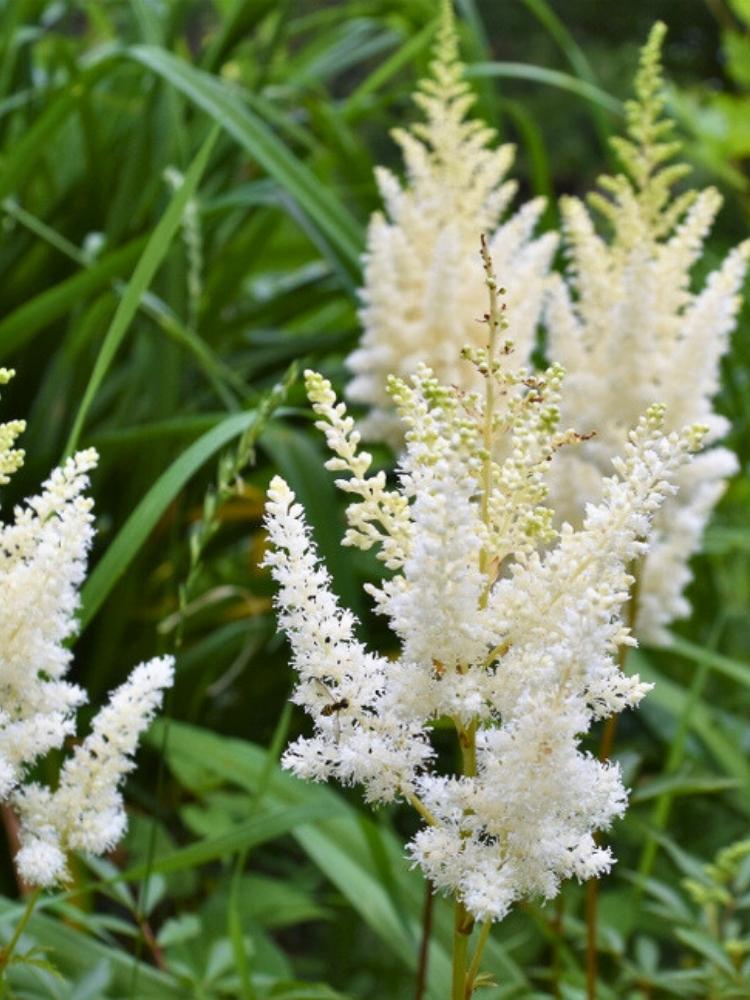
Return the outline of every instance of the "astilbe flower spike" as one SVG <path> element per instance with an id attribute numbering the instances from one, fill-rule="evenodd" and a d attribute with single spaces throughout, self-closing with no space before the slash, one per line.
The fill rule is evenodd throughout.
<path id="1" fill-rule="evenodd" d="M 344 544 L 375 551 L 391 573 L 381 584 L 366 588 L 401 644 L 397 660 L 369 652 L 356 637 L 356 620 L 338 602 L 318 558 L 302 510 L 284 479 L 275 476 L 269 488 L 266 523 L 271 545 L 265 560 L 280 588 L 276 599 L 280 624 L 291 644 L 298 681 L 293 698 L 313 718 L 314 734 L 290 745 L 283 763 L 301 778 L 360 784 L 372 803 L 405 799 L 426 821 L 407 849 L 434 885 L 455 895 L 474 918 L 499 921 L 520 897 L 554 897 L 561 878 L 598 876 L 612 864 L 611 852 L 593 838 L 625 809 L 626 797 L 618 765 L 581 752 L 580 741 L 593 722 L 638 704 L 649 686 L 619 670 L 615 653 L 622 644 L 635 644 L 620 615 L 632 580 L 627 567 L 646 552 L 656 511 L 674 491 L 672 481 L 702 437 L 701 427 L 664 434 L 664 408 L 652 405 L 638 421 L 578 528 L 553 529 L 545 481 L 552 455 L 579 436 L 559 429 L 559 403 L 563 373 L 556 364 L 540 374 L 505 369 L 509 345 L 497 341 L 503 321 L 486 247 L 485 264 L 491 297 L 489 349 L 467 349 L 485 383 L 484 393 L 447 388 L 424 365 L 410 379 L 391 378 L 389 388 L 405 429 L 405 447 L 393 488 L 359 445 L 359 432 L 325 378 L 307 371 L 307 391 L 333 455 L 326 466 L 341 475 L 336 484 L 351 497 Z M 431 738 L 432 723 L 447 716 L 456 728 L 464 762 L 460 776 L 438 773 Z"/>
<path id="2" fill-rule="evenodd" d="M 691 289 L 691 271 L 702 255 L 704 242 L 722 201 L 715 188 L 674 194 L 674 185 L 690 171 L 686 165 L 671 162 L 680 145 L 669 138 L 673 126 L 663 113 L 665 103 L 660 56 L 665 27 L 657 22 L 644 49 L 636 82 L 636 99 L 626 104 L 627 137 L 613 140 L 624 172 L 599 179 L 601 191 L 590 196 L 590 204 L 607 222 L 610 236 L 600 236 L 583 202 L 570 196 L 561 201 L 568 266 L 567 282 L 555 276 L 546 311 L 550 353 L 570 371 L 562 404 L 563 419 L 575 419 L 578 427 L 595 429 L 597 434 L 580 448 L 557 456 L 551 478 L 552 499 L 560 517 L 581 524 L 587 501 L 599 498 L 602 473 L 621 450 L 633 421 L 655 398 L 665 403 L 668 430 L 694 421 L 708 426 L 708 442 L 716 442 L 727 430 L 727 421 L 715 411 L 712 401 L 719 388 L 719 366 L 735 323 L 750 250 L 750 240 L 733 249 L 698 292 Z M 655 523 L 652 545 L 639 571 L 636 633 L 646 641 L 661 642 L 668 638 L 666 625 L 690 612 L 683 592 L 691 577 L 687 561 L 698 550 L 705 525 L 737 463 L 732 452 L 719 445 L 705 451 L 678 474 L 679 493 L 667 501 Z"/>
<path id="3" fill-rule="evenodd" d="M 558 242 L 555 234 L 531 238 L 546 203 L 536 197 L 505 218 L 518 184 L 506 178 L 514 157 L 513 145 L 494 146 L 494 131 L 480 120 L 467 117 L 475 100 L 463 78 L 451 0 L 444 0 L 441 25 L 429 77 L 421 82 L 414 99 L 425 120 L 393 133 L 405 160 L 406 179 L 403 184 L 387 169 L 380 167 L 375 174 L 385 211 L 373 214 L 368 231 L 360 314 L 364 336 L 347 361 L 353 376 L 346 391 L 349 398 L 370 408 L 360 425 L 365 438 L 387 440 L 397 448 L 402 444 L 402 429 L 387 390 L 388 375 L 407 377 L 415 372 L 419 363 L 427 363 L 442 383 L 477 387 L 476 372 L 458 355 L 465 342 L 481 347 L 483 332 L 474 315 L 482 294 L 482 270 L 474 252 L 478 232 L 488 232 L 493 256 L 508 285 L 517 355 L 525 360 L 532 347 L 542 306 L 548 270 Z"/>
<path id="4" fill-rule="evenodd" d="M 30 768 L 49 751 L 62 748 L 67 738 L 75 735 L 77 709 L 87 701 L 83 690 L 66 679 L 73 655 L 66 644 L 75 632 L 79 589 L 85 577 L 86 560 L 93 536 L 92 500 L 85 496 L 89 473 L 96 464 L 97 454 L 91 449 L 75 454 L 49 476 L 40 493 L 15 508 L 12 522 L 0 526 L 0 651 L 0 801 L 11 804 L 21 817 L 21 849 L 16 859 L 20 875 L 28 884 L 47 887 L 67 879 L 67 851 L 77 848 L 101 855 L 115 845 L 127 824 L 118 787 L 124 774 L 131 769 L 137 739 L 161 701 L 163 689 L 172 683 L 172 662 L 170 658 L 155 659 L 138 667 L 94 720 L 91 734 L 62 766 L 59 786 L 54 790 L 27 781 Z M 0 425 L 0 482 L 5 483 L 23 461 L 23 453 L 12 446 L 25 425 L 20 420 Z M 6 383 L 12 372 L 1 369 L 0 384 Z"/>

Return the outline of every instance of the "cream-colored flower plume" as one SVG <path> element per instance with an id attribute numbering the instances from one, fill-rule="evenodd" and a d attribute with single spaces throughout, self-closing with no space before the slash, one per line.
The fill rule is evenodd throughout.
<path id="1" fill-rule="evenodd" d="M 401 645 L 395 660 L 370 651 L 358 640 L 353 615 L 341 607 L 320 564 L 302 509 L 284 480 L 275 476 L 269 488 L 266 521 L 271 547 L 265 560 L 278 584 L 278 617 L 291 645 L 298 681 L 293 698 L 313 718 L 314 732 L 289 746 L 282 762 L 301 778 L 361 784 L 370 801 L 407 800 L 426 821 L 407 849 L 434 885 L 456 895 L 477 919 L 500 920 L 518 898 L 555 896 L 561 880 L 571 876 L 584 880 L 608 870 L 613 856 L 594 836 L 625 810 L 626 796 L 617 762 L 600 762 L 580 747 L 592 722 L 637 705 L 649 686 L 621 672 L 616 655 L 619 646 L 634 643 L 621 617 L 633 580 L 628 567 L 647 550 L 654 516 L 674 488 L 672 480 L 702 439 L 702 427 L 664 435 L 664 409 L 653 405 L 635 423 L 609 476 L 597 485 L 598 503 L 589 505 L 581 528 L 554 529 L 545 486 L 550 457 L 579 436 L 558 428 L 563 371 L 556 365 L 539 374 L 506 371 L 497 337 L 501 322 L 494 306 L 486 317 L 493 331 L 489 349 L 470 351 L 485 393 L 444 386 L 424 365 L 411 379 L 392 379 L 388 385 L 406 432 L 397 483 L 389 485 L 382 471 L 370 475 L 372 456 L 359 450 L 359 433 L 326 379 L 307 372 L 307 391 L 333 454 L 326 467 L 340 474 L 337 485 L 350 496 L 345 544 L 376 552 L 390 572 L 380 584 L 365 587 Z M 440 771 L 431 731 L 437 719 L 452 720 L 462 752 L 463 774 Z"/>
<path id="2" fill-rule="evenodd" d="M 515 154 L 512 145 L 493 146 L 494 131 L 478 120 L 466 118 L 475 100 L 464 78 L 450 0 L 446 0 L 430 77 L 422 81 L 414 98 L 426 120 L 392 134 L 403 152 L 407 176 L 403 186 L 389 170 L 379 167 L 376 176 L 386 212 L 374 214 L 369 227 L 360 313 L 363 330 L 362 342 L 347 361 L 354 376 L 346 392 L 351 400 L 371 407 L 360 428 L 367 439 L 384 439 L 399 449 L 404 439 L 387 390 L 388 375 L 410 376 L 420 363 L 428 364 L 442 382 L 466 387 L 478 385 L 475 370 L 458 356 L 464 344 L 481 345 L 484 332 L 475 312 L 483 294 L 483 274 L 475 249 L 480 232 L 488 234 L 494 262 L 508 290 L 517 355 L 524 363 L 534 342 L 548 271 L 558 240 L 554 234 L 531 238 L 546 204 L 537 197 L 501 223 L 517 189 L 517 182 L 505 179 Z"/>
<path id="3" fill-rule="evenodd" d="M 750 240 L 734 249 L 696 292 L 691 275 L 722 199 L 714 188 L 677 194 L 672 189 L 690 168 L 670 162 L 680 146 L 669 139 L 672 123 L 663 116 L 664 100 L 660 55 L 665 26 L 656 24 L 644 49 L 636 82 L 636 99 L 627 104 L 627 136 L 613 142 L 625 172 L 600 178 L 601 193 L 590 195 L 590 202 L 608 224 L 608 236 L 600 236 L 583 202 L 570 196 L 561 201 L 568 266 L 567 284 L 559 277 L 554 283 L 546 314 L 550 353 L 570 372 L 561 405 L 564 418 L 596 434 L 582 448 L 556 456 L 551 482 L 553 505 L 560 516 L 580 525 L 586 502 L 597 498 L 601 475 L 609 469 L 612 457 L 620 453 L 634 420 L 654 400 L 665 404 L 669 429 L 696 422 L 709 428 L 708 443 L 715 442 L 726 430 L 726 420 L 715 412 L 712 401 L 719 387 L 719 366 L 736 320 L 750 249 Z M 637 635 L 655 643 L 666 640 L 666 624 L 690 611 L 683 592 L 691 577 L 687 561 L 698 550 L 706 522 L 736 464 L 734 455 L 724 447 L 709 448 L 679 474 L 679 493 L 665 504 L 656 524 L 654 541 L 640 570 Z"/>
<path id="4" fill-rule="evenodd" d="M 85 692 L 66 678 L 73 658 L 68 644 L 75 631 L 80 587 L 85 578 L 87 556 L 93 537 L 93 501 L 85 495 L 98 456 L 92 448 L 72 456 L 49 476 L 40 493 L 15 508 L 12 522 L 0 525 L 0 802 L 12 805 L 21 817 L 21 849 L 15 859 L 21 876 L 30 885 L 53 886 L 67 877 L 67 853 L 74 848 L 100 854 L 113 847 L 127 824 L 119 788 L 122 778 L 131 768 L 137 738 L 161 702 L 163 689 L 172 685 L 172 664 L 169 658 L 155 659 L 138 667 L 94 721 L 92 734 L 63 765 L 59 785 L 55 790 L 27 781 L 30 768 L 49 751 L 62 749 L 67 738 L 75 735 L 77 709 L 87 701 Z M 0 483 L 4 484 L 23 462 L 23 452 L 12 447 L 25 426 L 21 420 L 0 424 Z M 0 368 L 0 384 L 5 384 L 14 372 Z"/>

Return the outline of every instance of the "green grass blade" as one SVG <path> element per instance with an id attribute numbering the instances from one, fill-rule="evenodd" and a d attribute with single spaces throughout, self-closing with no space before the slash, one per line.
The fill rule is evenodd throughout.
<path id="1" fill-rule="evenodd" d="M 82 91 L 92 86 L 116 64 L 116 56 L 109 52 L 78 75 L 75 81 L 67 86 L 58 94 L 50 99 L 41 114 L 17 141 L 4 153 L 0 173 L 0 200 L 13 193 L 29 176 L 35 163 L 54 148 L 53 138 L 70 116 L 78 112 Z"/>
<path id="2" fill-rule="evenodd" d="M 218 859 L 226 859 L 237 853 L 278 838 L 308 824 L 314 824 L 320 820 L 331 816 L 331 803 L 326 801 L 310 801 L 263 812 L 225 832 L 212 837 L 207 837 L 187 846 L 154 858 L 150 865 L 143 864 L 125 871 L 116 877 L 118 881 L 135 881 L 156 873 L 167 874 L 188 870 Z"/>
<path id="3" fill-rule="evenodd" d="M 735 800 L 745 813 L 750 815 L 750 799 L 747 794 L 750 789 L 750 768 L 742 748 L 718 726 L 712 712 L 702 703 L 694 707 L 689 720 L 690 726 L 725 772 L 739 782 L 741 793 Z M 648 699 L 666 710 L 674 717 L 679 719 L 684 713 L 690 694 L 656 670 L 652 663 L 641 650 L 632 650 L 628 658 L 643 680 L 653 683 L 655 688 L 648 694 Z"/>
<path id="4" fill-rule="evenodd" d="M 570 74 L 560 71 L 523 63 L 494 61 L 474 64 L 467 68 L 467 77 L 500 77 L 525 80 L 555 87 L 567 91 L 596 104 L 619 116 L 623 114 L 623 103 L 602 89 Z"/>
<path id="5" fill-rule="evenodd" d="M 566 27 L 546 0 L 523 0 L 526 6 L 546 29 L 562 51 L 574 72 L 581 79 L 596 86 L 596 79 L 590 63 L 585 54 Z"/>
<path id="6" fill-rule="evenodd" d="M 88 411 L 139 306 L 142 298 L 162 262 L 181 223 L 187 203 L 193 197 L 205 169 L 218 134 L 218 127 L 214 126 L 186 174 L 182 184 L 173 197 L 164 214 L 149 239 L 111 322 L 87 385 L 64 451 L 66 456 L 71 454 L 77 446 Z"/>
<path id="7" fill-rule="evenodd" d="M 169 53 L 149 46 L 136 46 L 126 51 L 130 57 L 173 85 L 231 135 L 242 147 L 299 205 L 320 231 L 328 244 L 335 248 L 339 261 L 355 278 L 359 272 L 359 258 L 364 242 L 363 229 L 343 205 L 275 135 L 261 118 L 242 103 L 238 95 L 223 83 L 206 73 L 191 66 Z"/>
<path id="8" fill-rule="evenodd" d="M 598 89 L 598 82 L 589 60 L 568 29 L 546 0 L 523 0 L 526 6 L 549 33 L 564 55 L 575 75 L 582 81 Z M 607 119 L 603 113 L 600 105 L 593 103 L 591 108 L 594 125 L 605 149 L 607 148 L 607 139 L 611 131 Z"/>
<path id="9" fill-rule="evenodd" d="M 430 23 L 417 34 L 409 38 L 393 53 L 376 67 L 357 87 L 344 102 L 341 113 L 347 118 L 357 117 L 367 106 L 370 99 L 403 68 L 410 65 L 432 41 L 436 27 L 435 23 Z"/>
<path id="10" fill-rule="evenodd" d="M 490 61 L 492 56 L 491 47 L 485 26 L 479 12 L 476 0 L 456 0 L 457 13 L 460 15 L 459 28 L 466 26 L 464 51 L 465 62 L 469 65 Z M 497 131 L 498 138 L 502 138 L 503 134 L 500 107 L 495 87 L 487 79 L 479 78 L 475 86 L 479 100 L 477 111 L 480 116 Z"/>
<path id="11" fill-rule="evenodd" d="M 248 37 L 256 27 L 275 6 L 274 0 L 234 0 L 202 57 L 203 68 L 214 71 L 219 65 L 221 60 L 231 48 L 234 43 Z"/>
<path id="12" fill-rule="evenodd" d="M 0 321 L 0 359 L 4 360 L 8 355 L 29 343 L 34 336 L 54 321 L 65 315 L 72 307 L 104 288 L 115 278 L 122 276 L 143 251 L 145 240 L 140 238 L 109 253 L 89 268 L 42 292 Z"/>
<path id="13" fill-rule="evenodd" d="M 63 972 L 78 974 L 91 970 L 101 961 L 108 963 L 112 971 L 112 988 L 121 992 L 127 988 L 132 974 L 133 956 L 124 949 L 111 947 L 97 940 L 93 935 L 82 932 L 58 917 L 48 916 L 39 908 L 30 920 L 28 932 L 33 939 L 54 957 L 54 965 Z M 138 1000 L 185 1000 L 184 988 L 170 975 L 144 963 L 139 966 L 141 992 Z M 18 904 L 0 895 L 0 918 L 18 911 Z"/>
<path id="14" fill-rule="evenodd" d="M 234 438 L 249 428 L 257 418 L 257 412 L 253 410 L 232 415 L 204 434 L 180 455 L 155 483 L 139 503 L 88 578 L 82 592 L 82 605 L 80 617 L 81 632 L 86 628 L 105 599 L 132 561 L 169 505 L 199 468 L 221 448 Z"/>
<path id="15" fill-rule="evenodd" d="M 0 208 L 12 218 L 51 246 L 83 267 L 88 263 L 84 253 L 74 244 L 34 215 L 26 210 L 11 196 L 2 200 Z"/>
<path id="16" fill-rule="evenodd" d="M 712 650 L 697 645 L 679 636 L 673 635 L 668 649 L 678 655 L 695 663 L 707 665 L 716 672 L 745 687 L 750 687 L 750 664 L 735 660 Z"/>
<path id="17" fill-rule="evenodd" d="M 268 996 L 268 1000 L 349 1000 L 345 995 L 335 991 L 326 985 L 309 984 L 301 983 L 286 984 L 278 983 Z"/>
<path id="18" fill-rule="evenodd" d="M 551 222 L 551 216 L 553 211 L 554 189 L 550 164 L 542 133 L 533 116 L 527 112 L 521 102 L 504 98 L 501 102 L 502 109 L 515 125 L 528 159 L 533 193 L 547 199 L 546 221 Z"/>

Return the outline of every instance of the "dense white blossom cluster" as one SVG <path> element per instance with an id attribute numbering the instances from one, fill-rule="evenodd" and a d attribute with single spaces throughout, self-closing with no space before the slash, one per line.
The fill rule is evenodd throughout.
<path id="1" fill-rule="evenodd" d="M 507 286 L 517 354 L 525 359 L 532 346 L 542 307 L 548 271 L 558 242 L 555 233 L 531 238 L 546 204 L 540 197 L 528 202 L 503 222 L 518 185 L 506 177 L 515 155 L 512 145 L 493 146 L 494 132 L 480 120 L 466 118 L 475 100 L 463 76 L 450 0 L 444 0 L 442 24 L 430 77 L 421 83 L 414 99 L 426 120 L 392 133 L 403 153 L 407 179 L 403 185 L 388 169 L 378 168 L 376 178 L 386 212 L 374 214 L 369 225 L 360 316 L 364 335 L 347 362 L 353 376 L 346 393 L 351 400 L 370 408 L 360 425 L 365 438 L 385 440 L 400 448 L 403 434 L 386 388 L 389 374 L 405 377 L 414 373 L 419 363 L 427 363 L 442 382 L 476 388 L 476 373 L 458 354 L 465 343 L 482 345 L 482 327 L 476 321 L 476 304 L 482 297 L 482 270 L 474 251 L 480 231 L 489 234 L 494 261 Z"/>
<path id="2" fill-rule="evenodd" d="M 686 166 L 670 162 L 680 145 L 668 139 L 672 124 L 664 118 L 660 52 L 665 27 L 657 23 L 644 49 L 636 84 L 636 99 L 627 105 L 628 135 L 613 144 L 625 172 L 599 180 L 602 191 L 591 196 L 591 205 L 604 217 L 611 234 L 606 238 L 599 234 L 584 204 L 572 196 L 561 201 L 568 266 L 567 282 L 555 279 L 546 312 L 550 353 L 570 372 L 561 406 L 564 418 L 597 433 L 582 448 L 559 455 L 552 470 L 551 493 L 559 516 L 579 525 L 587 502 L 598 497 L 599 483 L 613 456 L 620 453 L 633 420 L 655 399 L 665 404 L 669 429 L 696 421 L 709 427 L 708 441 L 715 442 L 727 431 L 726 421 L 715 412 L 712 401 L 719 388 L 719 366 L 735 323 L 750 250 L 750 240 L 734 249 L 697 292 L 691 288 L 691 274 L 722 199 L 714 188 L 674 194 L 673 185 L 689 171 Z M 690 612 L 683 592 L 691 576 L 687 562 L 699 547 L 705 524 L 735 466 L 734 454 L 720 446 L 707 450 L 679 475 L 679 493 L 666 503 L 656 523 L 654 541 L 640 570 L 637 634 L 648 641 L 665 641 L 667 623 Z"/>
<path id="3" fill-rule="evenodd" d="M 93 534 L 92 501 L 85 496 L 89 473 L 98 458 L 92 449 L 76 454 L 51 474 L 40 493 L 15 508 L 12 522 L 0 526 L 0 745 L 0 801 L 9 802 L 20 814 L 22 847 L 16 859 L 21 876 L 31 885 L 50 886 L 66 879 L 66 851 L 78 848 L 101 854 L 114 845 L 125 827 L 125 815 L 117 787 L 130 766 L 137 739 L 160 702 L 162 690 L 171 684 L 172 666 L 170 660 L 154 660 L 139 667 L 94 720 L 92 733 L 62 767 L 59 787 L 55 791 L 26 781 L 31 766 L 49 751 L 62 748 L 67 738 L 75 735 L 77 709 L 87 700 L 82 689 L 65 679 L 73 656 L 66 644 L 75 631 L 75 616 Z M 12 448 L 16 437 L 25 428 L 22 421 L 0 424 L 0 481 L 5 482 L 22 462 L 23 453 Z M 0 385 L 13 373 L 1 370 Z"/>
<path id="4" fill-rule="evenodd" d="M 135 767 L 133 757 L 141 734 L 161 705 L 164 690 L 173 682 L 173 664 L 170 657 L 153 659 L 136 667 L 126 682 L 113 692 L 109 701 L 94 718 L 91 732 L 64 763 L 56 790 L 33 782 L 21 786 L 12 799 L 21 819 L 22 847 L 16 859 L 20 873 L 29 883 L 46 886 L 66 880 L 67 874 L 66 855 L 73 849 L 101 855 L 115 847 L 125 831 L 127 823 L 123 800 L 119 788 L 126 774 Z"/>
<path id="5" fill-rule="evenodd" d="M 620 614 L 632 580 L 627 567 L 645 553 L 656 512 L 673 490 L 672 481 L 703 433 L 701 427 L 664 435 L 662 407 L 652 406 L 636 423 L 611 474 L 598 486 L 599 501 L 587 507 L 582 527 L 554 530 L 545 482 L 552 455 L 578 435 L 558 430 L 562 372 L 557 365 L 540 374 L 506 371 L 496 334 L 502 323 L 493 296 L 490 348 L 466 350 L 484 379 L 484 393 L 443 386 L 426 366 L 408 379 L 391 378 L 389 388 L 406 432 L 396 487 L 390 487 L 383 471 L 370 475 L 371 457 L 360 449 L 354 422 L 321 375 L 306 373 L 308 393 L 333 455 L 327 467 L 342 475 L 336 482 L 351 498 L 345 544 L 375 550 L 391 572 L 379 586 L 367 586 L 377 611 L 386 616 L 401 645 L 396 660 L 370 652 L 356 639 L 356 621 L 331 592 L 329 576 L 318 560 L 303 513 L 286 483 L 277 476 L 270 485 L 266 520 L 271 546 L 266 559 L 278 584 L 279 622 L 290 641 L 299 681 L 294 696 L 314 720 L 314 736 L 297 740 L 286 752 L 283 763 L 302 778 L 361 784 L 369 801 L 408 800 L 427 822 L 408 847 L 411 855 L 437 887 L 455 893 L 477 919 L 501 919 L 516 898 L 555 895 L 560 880 L 571 875 L 584 879 L 608 869 L 612 856 L 592 836 L 624 811 L 626 797 L 617 763 L 601 762 L 579 748 L 592 722 L 637 704 L 648 686 L 618 669 L 617 648 L 633 642 Z M 464 756 L 461 775 L 439 773 L 431 740 L 431 724 L 443 717 L 453 720 Z M 486 258 L 490 289 L 496 287 Z"/>

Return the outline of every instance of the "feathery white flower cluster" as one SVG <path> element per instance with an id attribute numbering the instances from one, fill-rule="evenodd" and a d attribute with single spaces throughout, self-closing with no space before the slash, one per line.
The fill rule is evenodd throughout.
<path id="1" fill-rule="evenodd" d="M 31 885 L 51 886 L 67 878 L 65 851 L 75 848 L 102 854 L 114 845 L 127 824 L 117 784 L 130 767 L 137 739 L 161 700 L 161 691 L 172 683 L 172 664 L 168 658 L 141 665 L 94 720 L 93 732 L 62 767 L 59 787 L 55 791 L 25 781 L 28 770 L 49 751 L 61 748 L 67 738 L 75 735 L 76 710 L 87 700 L 83 690 L 65 679 L 73 656 L 64 643 L 74 634 L 79 588 L 85 576 L 86 558 L 93 536 L 92 501 L 85 496 L 89 472 L 97 462 L 96 451 L 88 450 L 71 457 L 45 481 L 42 492 L 15 509 L 13 522 L 0 526 L 0 692 L 0 801 L 11 803 L 21 817 L 21 847 L 16 859 L 20 875 Z M 23 461 L 23 453 L 12 448 L 16 437 L 25 428 L 22 421 L 0 424 L 0 481 L 5 482 Z M 1 369 L 0 385 L 13 374 Z"/>
<path id="2" fill-rule="evenodd" d="M 312 372 L 306 374 L 308 393 L 334 456 L 327 467 L 344 475 L 336 484 L 351 496 L 345 544 L 375 550 L 393 574 L 367 590 L 401 642 L 396 661 L 367 651 L 356 637 L 354 616 L 340 607 L 318 559 L 301 508 L 286 483 L 277 476 L 270 485 L 266 522 L 272 546 L 265 560 L 278 584 L 279 623 L 290 640 L 299 681 L 293 698 L 313 717 L 314 736 L 297 740 L 285 753 L 284 764 L 302 778 L 361 784 L 369 801 L 408 800 L 427 821 L 408 849 L 436 887 L 455 893 L 476 918 L 500 920 L 516 898 L 555 895 L 560 880 L 573 874 L 584 880 L 608 869 L 612 855 L 592 838 L 624 810 L 626 798 L 617 764 L 601 762 L 580 750 L 580 739 L 593 722 L 638 703 L 648 686 L 621 673 L 614 655 L 621 644 L 634 643 L 620 616 L 630 586 L 629 564 L 645 552 L 654 514 L 673 489 L 670 482 L 702 436 L 699 428 L 663 435 L 663 408 L 652 406 L 630 434 L 613 476 L 605 479 L 579 530 L 566 525 L 556 534 L 546 502 L 545 476 L 553 453 L 578 435 L 558 431 L 562 371 L 556 366 L 541 374 L 505 371 L 494 347 L 502 320 L 493 294 L 490 350 L 469 350 L 485 380 L 485 394 L 446 387 L 424 366 L 410 380 L 390 379 L 390 391 L 407 432 L 397 488 L 389 489 L 384 472 L 368 475 L 372 457 L 358 450 L 359 434 L 326 380 Z M 452 718 L 464 757 L 461 777 L 437 773 L 430 736 L 433 722 Z M 489 286 L 494 291 L 489 259 L 485 257 Z"/>
<path id="3" fill-rule="evenodd" d="M 133 758 L 141 734 L 162 704 L 163 691 L 173 683 L 173 660 L 162 656 L 141 664 L 134 669 L 127 681 L 113 692 L 107 705 L 102 708 L 93 720 L 91 733 L 73 752 L 62 767 L 58 787 L 54 790 L 34 782 L 21 786 L 14 795 L 13 803 L 20 815 L 22 847 L 16 859 L 20 873 L 29 883 L 45 886 L 65 881 L 68 875 L 66 858 L 69 851 L 78 850 L 100 855 L 114 848 L 126 830 L 127 822 L 120 786 L 124 778 L 135 766 Z"/>
<path id="4" fill-rule="evenodd" d="M 636 99 L 627 104 L 627 137 L 613 142 L 625 172 L 599 179 L 603 193 L 590 195 L 591 206 L 601 213 L 612 231 L 608 240 L 599 235 L 583 203 L 574 197 L 563 198 L 564 241 L 569 260 L 568 286 L 560 277 L 554 281 L 546 312 L 550 353 L 570 371 L 562 404 L 563 417 L 597 434 L 580 449 L 557 457 L 552 471 L 551 494 L 559 516 L 579 524 L 587 501 L 597 498 L 601 474 L 621 449 L 634 419 L 655 399 L 666 404 L 669 428 L 696 421 L 709 427 L 708 440 L 714 442 L 727 430 L 726 421 L 713 410 L 712 400 L 719 388 L 719 365 L 735 323 L 750 250 L 749 240 L 734 249 L 698 292 L 691 291 L 691 271 L 701 255 L 705 239 L 722 200 L 714 188 L 674 195 L 673 186 L 690 168 L 669 162 L 680 147 L 668 139 L 673 125 L 663 116 L 664 102 L 660 55 L 665 26 L 656 24 L 644 49 L 636 82 Z M 639 574 L 638 636 L 654 642 L 667 640 L 666 624 L 690 612 L 683 592 L 691 577 L 687 561 L 698 550 L 706 522 L 736 464 L 733 453 L 716 446 L 699 456 L 678 478 L 679 494 L 666 503 L 656 523 L 654 540 Z"/>
<path id="5" fill-rule="evenodd" d="M 475 318 L 476 304 L 482 297 L 482 270 L 474 251 L 479 232 L 489 233 L 494 260 L 508 287 L 517 355 L 525 359 L 532 347 L 540 315 L 549 267 L 557 245 L 557 235 L 548 233 L 535 240 L 531 237 L 545 206 L 544 198 L 534 198 L 501 224 L 518 184 L 505 178 L 515 156 L 513 145 L 492 146 L 494 132 L 481 121 L 466 118 L 475 99 L 463 77 L 451 0 L 444 0 L 442 21 L 430 77 L 421 82 L 414 99 L 427 120 L 392 133 L 403 153 L 408 181 L 404 186 L 384 167 L 375 173 L 386 214 L 374 213 L 369 226 L 360 313 L 364 336 L 347 363 L 354 376 L 347 389 L 348 398 L 371 408 L 360 424 L 365 438 L 386 440 L 399 449 L 404 440 L 386 387 L 389 374 L 406 377 L 415 372 L 419 363 L 427 363 L 443 383 L 476 388 L 477 382 L 473 367 L 460 359 L 459 351 L 465 343 L 481 345 L 483 333 Z"/>

